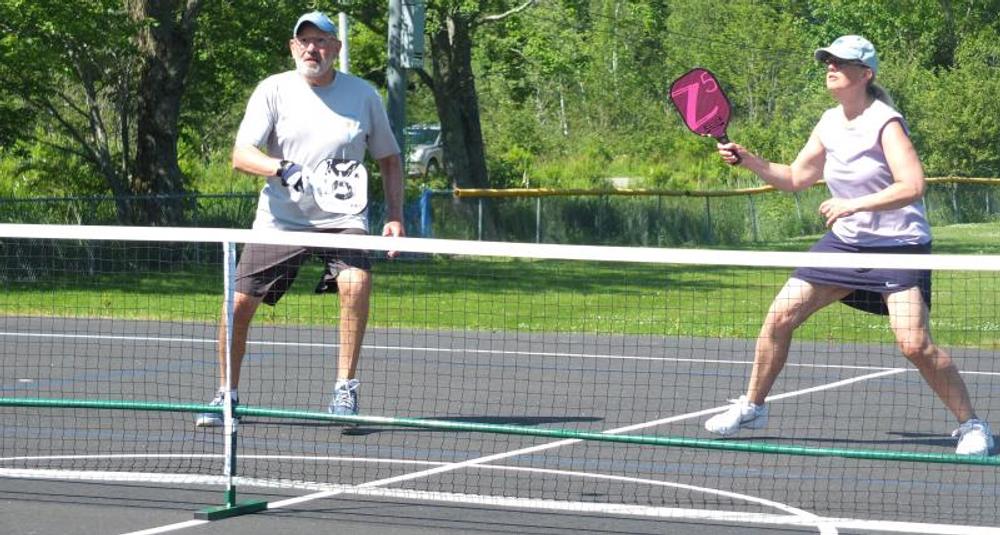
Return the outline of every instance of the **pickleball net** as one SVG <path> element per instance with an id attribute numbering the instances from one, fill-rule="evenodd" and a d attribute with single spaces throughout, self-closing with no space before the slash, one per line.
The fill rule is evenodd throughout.
<path id="1" fill-rule="evenodd" d="M 0 476 L 297 488 L 399 498 L 661 518 L 814 525 L 834 519 L 854 519 L 994 526 L 1000 523 L 992 506 L 1000 481 L 996 458 L 955 457 L 954 419 L 896 347 L 886 319 L 835 303 L 798 329 L 788 363 L 771 394 L 769 426 L 721 440 L 703 430 L 703 422 L 745 391 L 758 330 L 771 301 L 795 265 L 934 269 L 932 327 L 936 342 L 948 350 L 962 372 L 979 417 L 997 414 L 999 257 L 854 255 L 544 245 L 207 229 L 0 225 L 0 338 L 2 342 Z M 253 324 L 240 381 L 236 448 L 227 449 L 228 430 L 193 426 L 217 389 L 216 339 L 228 287 L 227 251 L 241 251 L 247 242 L 366 249 L 374 264 L 371 312 L 358 369 L 361 413 L 354 419 L 328 415 L 337 370 L 339 297 L 314 292 L 323 270 L 317 261 L 304 265 L 294 286 L 274 308 L 262 305 Z M 403 252 L 387 261 L 386 249 Z"/>

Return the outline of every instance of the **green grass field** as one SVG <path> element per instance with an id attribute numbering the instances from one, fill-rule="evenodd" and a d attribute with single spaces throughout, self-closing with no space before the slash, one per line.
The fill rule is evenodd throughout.
<path id="1" fill-rule="evenodd" d="M 768 306 L 791 270 L 578 262 L 480 259 L 436 257 L 377 263 L 370 326 L 419 329 L 548 332 L 579 332 L 599 334 L 754 338 Z M 217 322 L 222 291 L 221 267 L 216 264 L 177 268 L 168 263 L 159 263 L 160 269 L 144 269 L 100 275 L 84 275 L 67 266 L 64 273 L 27 280 L 4 279 L 0 309 L 5 315 L 86 317 L 198 322 Z M 1000 281 L 996 272 L 940 272 L 935 272 L 933 319 L 935 338 L 946 345 L 992 348 L 1000 347 L 1000 327 L 997 316 Z M 296 286 L 277 307 L 262 307 L 258 320 L 265 323 L 299 325 L 336 325 L 337 298 L 311 293 L 320 272 L 317 264 L 304 269 Z M 890 342 L 886 318 L 858 312 L 839 304 L 818 313 L 797 334 L 799 339 L 834 340 L 845 342 Z M 936 227 L 935 252 L 939 254 L 1000 254 L 1000 223 Z M 816 237 L 806 237 L 779 243 L 756 244 L 754 250 L 806 250 Z"/>

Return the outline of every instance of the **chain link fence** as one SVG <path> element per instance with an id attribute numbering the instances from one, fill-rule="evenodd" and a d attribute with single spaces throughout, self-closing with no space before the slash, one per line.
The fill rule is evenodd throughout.
<path id="1" fill-rule="evenodd" d="M 192 193 L 177 195 L 130 196 L 126 198 L 107 196 L 45 197 L 31 198 L 0 198 L 0 223 L 36 224 L 120 225 L 120 210 L 134 211 L 138 206 L 151 202 L 169 203 L 182 207 L 182 212 L 174 226 L 212 228 L 251 228 L 254 219 L 259 194 L 238 193 L 220 194 L 205 194 Z M 419 235 L 420 206 L 415 202 L 406 203 L 404 217 L 407 222 L 407 231 L 412 235 Z M 373 201 L 369 206 L 368 213 L 370 228 L 380 231 L 384 213 L 383 203 Z"/>
<path id="2" fill-rule="evenodd" d="M 492 190 L 424 191 L 421 235 L 442 238 L 581 244 L 605 244 L 665 247 L 699 245 L 731 245 L 773 241 L 823 233 L 824 220 L 818 214 L 819 204 L 829 197 L 824 185 L 795 193 L 778 192 L 770 188 L 752 188 L 734 191 L 692 192 L 664 192 L 633 190 L 595 191 L 513 190 Z M 994 221 L 1000 218 L 997 189 L 1000 179 L 929 178 L 924 200 L 932 225 Z"/>
<path id="3" fill-rule="evenodd" d="M 824 230 L 817 206 L 829 196 L 823 186 L 792 194 L 760 188 L 726 192 L 576 191 L 530 190 L 424 190 L 420 197 L 405 204 L 406 229 L 408 236 L 497 241 L 652 246 L 730 245 L 779 240 L 820 233 Z M 183 207 L 178 227 L 250 228 L 257 206 L 257 194 L 186 194 L 121 198 L 96 196 L 0 199 L 0 222 L 34 224 L 117 225 L 120 207 L 160 200 Z M 997 189 L 1000 179 L 930 178 L 925 200 L 932 225 L 993 221 L 1000 218 Z M 384 210 L 381 202 L 373 202 L 369 208 L 369 223 L 373 233 L 380 232 Z"/>

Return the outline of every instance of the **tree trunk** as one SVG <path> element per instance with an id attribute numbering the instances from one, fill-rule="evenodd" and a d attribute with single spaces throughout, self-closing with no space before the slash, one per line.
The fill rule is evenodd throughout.
<path id="1" fill-rule="evenodd" d="M 471 59 L 472 44 L 470 34 L 472 27 L 470 20 L 456 14 L 441 14 L 445 22 L 431 37 L 433 69 L 434 96 L 444 138 L 444 150 L 445 170 L 453 185 L 459 187 L 486 188 L 489 184 L 474 76 Z"/>
<path id="2" fill-rule="evenodd" d="M 136 119 L 136 153 L 131 187 L 134 194 L 142 196 L 134 211 L 134 224 L 175 224 L 181 221 L 183 205 L 180 199 L 157 199 L 149 196 L 185 193 L 184 178 L 179 167 L 177 147 L 181 100 L 193 56 L 193 42 L 196 19 L 201 0 L 129 0 L 132 16 L 137 20 L 150 22 L 139 32 L 138 43 L 142 58 L 140 69 Z"/>
<path id="3" fill-rule="evenodd" d="M 934 65 L 938 67 L 947 68 L 954 66 L 955 60 L 955 55 L 958 45 L 959 40 L 953 8 L 951 0 L 940 0 L 940 4 L 944 17 L 943 31 L 938 40 L 937 46 L 934 52 L 933 59 Z"/>

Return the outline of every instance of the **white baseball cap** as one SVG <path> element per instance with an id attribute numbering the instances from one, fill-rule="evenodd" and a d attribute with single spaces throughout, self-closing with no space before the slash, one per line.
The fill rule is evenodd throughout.
<path id="1" fill-rule="evenodd" d="M 873 71 L 873 73 L 877 72 L 878 64 L 877 54 L 872 43 L 863 37 L 856 35 L 846 35 L 838 38 L 828 47 L 817 49 L 814 54 L 816 59 L 822 62 L 827 61 L 831 56 L 842 60 L 856 61 L 866 66 Z"/>

